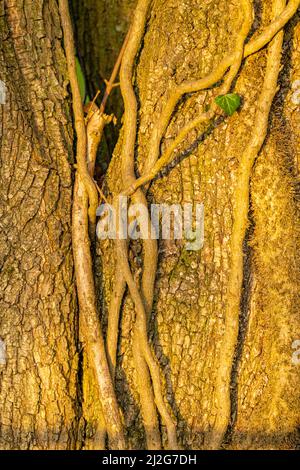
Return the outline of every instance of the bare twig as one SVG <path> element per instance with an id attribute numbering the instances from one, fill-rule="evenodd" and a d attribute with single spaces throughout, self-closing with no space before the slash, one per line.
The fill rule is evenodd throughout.
<path id="1" fill-rule="evenodd" d="M 100 112 L 104 112 L 106 106 L 107 100 L 113 88 L 115 88 L 118 84 L 115 83 L 120 67 L 123 56 L 129 39 L 130 33 L 130 29 L 129 29 L 122 46 L 117 59 L 114 66 L 111 76 L 109 80 L 106 84 L 106 88 L 100 107 Z"/>

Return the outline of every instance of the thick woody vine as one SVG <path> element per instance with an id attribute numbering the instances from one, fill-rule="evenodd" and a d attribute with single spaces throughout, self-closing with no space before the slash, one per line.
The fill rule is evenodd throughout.
<path id="1" fill-rule="evenodd" d="M 174 152 L 191 130 L 205 124 L 210 126 L 221 110 L 214 99 L 208 110 L 186 125 L 162 155 L 160 154 L 161 142 L 178 102 L 184 95 L 208 89 L 221 82 L 216 91 L 215 98 L 230 93 L 244 59 L 268 45 L 268 55 L 263 87 L 258 101 L 256 114 L 251 135 L 239 160 L 238 177 L 233 197 L 233 223 L 231 239 L 231 267 L 228 283 L 223 335 L 222 354 L 219 361 L 215 391 L 215 400 L 218 411 L 213 428 L 206 444 L 208 448 L 220 448 L 230 421 L 231 408 L 230 395 L 230 378 L 238 336 L 240 306 L 243 276 L 243 244 L 248 222 L 250 177 L 253 166 L 267 135 L 269 113 L 276 90 L 280 66 L 283 37 L 282 29 L 299 8 L 300 0 L 273 0 L 273 21 L 256 37 L 246 42 L 251 29 L 254 15 L 251 0 L 241 0 L 242 27 L 238 34 L 234 51 L 226 56 L 209 75 L 198 80 L 184 82 L 172 90 L 158 120 L 154 125 L 149 142 L 148 153 L 141 177 L 136 178 L 134 167 L 138 107 L 133 85 L 135 61 L 141 45 L 151 5 L 151 0 L 139 0 L 135 12 L 131 27 L 109 82 L 100 108 L 93 102 L 85 117 L 76 74 L 74 40 L 67 0 L 59 0 L 59 4 L 70 83 L 77 140 L 76 155 L 77 160 L 73 206 L 72 238 L 80 316 L 80 331 L 88 361 L 94 372 L 100 396 L 102 411 L 110 448 L 119 449 L 126 448 L 122 418 L 115 393 L 114 380 L 119 333 L 119 317 L 123 297 L 127 285 L 135 307 L 136 314 L 133 341 L 133 353 L 137 376 L 141 410 L 148 449 L 158 449 L 162 447 L 158 415 L 166 428 L 169 448 L 177 449 L 176 423 L 170 407 L 163 394 L 160 366 L 148 338 L 148 320 L 152 310 L 155 278 L 157 267 L 157 242 L 143 232 L 144 256 L 141 283 L 136 280 L 130 268 L 129 259 L 130 244 L 120 236 L 115 242 L 116 261 L 115 283 L 108 314 L 108 328 L 105 342 L 101 328 L 100 315 L 97 310 L 91 248 L 95 235 L 96 211 L 99 201 L 98 189 L 93 177 L 96 155 L 104 127 L 113 117 L 105 115 L 105 105 L 116 78 L 121 60 L 120 83 L 125 107 L 121 159 L 122 192 L 114 196 L 113 203 L 117 209 L 118 195 L 129 196 L 133 203 L 140 203 L 148 210 L 146 194 L 150 183 L 171 160 Z M 150 215 L 147 224 L 151 230 Z"/>

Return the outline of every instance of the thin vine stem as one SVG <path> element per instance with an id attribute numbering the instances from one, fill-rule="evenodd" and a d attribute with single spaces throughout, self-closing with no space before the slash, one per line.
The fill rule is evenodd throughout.
<path id="1" fill-rule="evenodd" d="M 74 39 L 71 19 L 67 0 L 59 0 L 59 7 L 62 26 L 64 34 L 64 44 L 70 81 L 72 92 L 72 102 L 77 140 L 76 156 L 77 158 L 77 169 L 85 186 L 88 193 L 89 203 L 89 207 L 88 212 L 91 225 L 95 228 L 96 218 L 96 211 L 98 203 L 98 194 L 94 182 L 89 173 L 87 166 L 87 138 L 84 114 L 81 98 L 79 85 L 76 72 L 75 51 Z"/>
<path id="2" fill-rule="evenodd" d="M 121 157 L 121 171 L 123 184 L 135 181 L 134 160 L 134 153 L 136 137 L 137 113 L 137 102 L 132 82 L 134 63 L 142 38 L 144 32 L 147 15 L 151 1 L 149 0 L 139 0 L 135 12 L 126 50 L 125 50 L 120 71 L 120 82 L 121 90 L 124 102 L 124 122 L 123 143 Z M 133 350 L 137 379 L 138 390 L 140 397 L 142 414 L 146 436 L 148 449 L 160 449 L 161 446 L 157 415 L 149 370 L 141 347 L 142 342 L 147 343 L 147 326 L 145 323 L 146 319 L 143 314 L 143 310 L 137 307 L 136 303 L 136 317 L 134 326 L 133 343 Z M 117 252 L 124 251 L 117 256 L 116 278 L 122 271 L 127 285 L 130 279 L 125 276 L 126 265 L 120 263 L 123 258 L 128 259 L 127 248 L 127 243 L 121 244 L 117 241 Z M 145 261 L 147 264 L 150 259 L 155 260 L 157 257 L 157 243 L 146 233 L 145 252 Z M 143 192 L 139 189 L 133 197 L 133 203 L 139 203 L 147 208 L 147 201 Z M 143 275 L 146 275 L 148 283 L 153 285 L 152 290 L 154 289 L 154 278 L 152 281 L 148 274 L 144 271 Z M 142 304 L 147 302 L 147 292 L 140 295 L 144 297 Z M 153 297 L 151 290 L 151 300 Z"/>
<path id="3" fill-rule="evenodd" d="M 59 0 L 59 8 L 64 35 L 64 44 L 72 93 L 73 108 L 77 138 L 76 156 L 77 160 L 77 167 L 74 190 L 72 217 L 72 241 L 78 299 L 79 303 L 80 334 L 83 341 L 89 364 L 93 369 L 101 402 L 101 406 L 111 447 L 117 449 L 125 449 L 125 442 L 121 418 L 112 380 L 110 374 L 102 331 L 96 304 L 96 297 L 93 273 L 93 265 L 90 247 L 89 228 L 89 221 L 94 233 L 98 200 L 98 193 L 91 174 L 93 171 L 97 148 L 102 134 L 103 128 L 108 119 L 103 113 L 95 113 L 96 119 L 91 120 L 86 128 L 83 106 L 81 99 L 75 64 L 75 49 L 71 18 L 69 11 L 68 0 Z"/>

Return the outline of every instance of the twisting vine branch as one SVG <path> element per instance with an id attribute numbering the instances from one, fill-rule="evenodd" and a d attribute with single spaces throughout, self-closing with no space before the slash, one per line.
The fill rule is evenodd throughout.
<path id="1" fill-rule="evenodd" d="M 231 245 L 232 266 L 230 275 L 225 320 L 224 347 L 217 378 L 216 399 L 219 410 L 210 444 L 211 448 L 218 448 L 221 444 L 230 419 L 230 375 L 238 331 L 239 308 L 243 273 L 243 258 L 242 245 L 246 230 L 249 200 L 249 181 L 252 167 L 265 138 L 271 103 L 275 94 L 280 62 L 282 35 L 280 31 L 297 10 L 300 0 L 290 0 L 287 6 L 285 0 L 274 0 L 274 19 L 259 36 L 245 45 L 245 41 L 250 29 L 253 15 L 250 0 L 241 0 L 245 19 L 238 35 L 235 51 L 224 58 L 212 72 L 199 80 L 183 82 L 171 92 L 150 136 L 149 153 L 140 178 L 136 178 L 134 168 L 137 125 L 137 102 L 133 87 L 134 64 L 142 39 L 151 0 L 138 0 L 133 22 L 115 66 L 99 110 L 94 100 L 85 120 L 81 101 L 75 66 L 75 49 L 70 15 L 67 0 L 58 0 L 64 35 L 65 48 L 73 98 L 73 108 L 77 138 L 77 168 L 74 192 L 72 235 L 75 267 L 80 313 L 80 327 L 89 362 L 93 368 L 98 386 L 102 409 L 111 447 L 121 449 L 125 447 L 122 423 L 114 389 L 114 380 L 118 339 L 120 308 L 127 284 L 135 307 L 136 314 L 133 339 L 133 354 L 148 449 L 159 449 L 161 445 L 157 411 L 166 427 L 169 448 L 177 449 L 176 425 L 170 409 L 163 396 L 160 367 L 148 340 L 147 326 L 153 303 L 155 277 L 157 266 L 157 242 L 151 238 L 151 223 L 145 194 L 141 188 L 151 181 L 171 159 L 173 152 L 191 130 L 203 123 L 210 122 L 218 111 L 214 102 L 208 112 L 202 114 L 183 128 L 160 158 L 160 145 L 177 103 L 182 96 L 188 93 L 204 90 L 223 80 L 223 84 L 218 89 L 219 94 L 226 94 L 230 90 L 244 58 L 258 51 L 275 37 L 269 49 L 266 77 L 257 110 L 253 135 L 241 159 L 237 186 L 234 195 L 234 221 Z M 113 118 L 104 114 L 107 99 L 116 79 L 121 64 L 120 83 L 125 108 L 121 160 L 122 192 L 114 198 L 113 204 L 118 210 L 118 196 L 123 195 L 129 196 L 133 203 L 138 203 L 144 207 L 148 220 L 148 233 L 141 227 L 144 249 L 143 272 L 140 286 L 132 274 L 128 258 L 128 242 L 121 237 L 116 240 L 116 256 L 115 285 L 109 308 L 107 339 L 105 347 L 97 309 L 89 233 L 94 236 L 98 200 L 97 187 L 93 179 L 96 153 L 105 126 Z"/>
<path id="2" fill-rule="evenodd" d="M 236 185 L 233 197 L 233 225 L 231 239 L 231 267 L 227 291 L 227 302 L 225 312 L 225 326 L 221 348 L 220 362 L 218 370 L 216 386 L 216 402 L 218 411 L 209 446 L 213 449 L 218 449 L 221 445 L 230 420 L 231 403 L 230 394 L 230 387 L 231 373 L 238 336 L 239 326 L 239 316 L 243 277 L 243 243 L 245 236 L 248 222 L 250 179 L 252 168 L 267 135 L 269 114 L 273 100 L 277 90 L 277 82 L 280 69 L 283 38 L 282 30 L 276 36 L 269 47 L 266 71 L 262 91 L 258 102 L 254 125 L 251 138 L 240 160 Z M 281 13 L 285 6 L 285 0 L 273 0 L 273 13 L 275 17 Z"/>
<path id="3" fill-rule="evenodd" d="M 149 143 L 149 152 L 143 172 L 145 175 L 150 173 L 158 158 L 160 153 L 160 143 L 174 111 L 176 105 L 182 96 L 188 93 L 200 91 L 211 87 L 222 79 L 227 70 L 236 60 L 236 54 L 235 52 L 225 57 L 213 71 L 205 77 L 194 81 L 187 81 L 176 87 L 171 93 L 166 103 L 159 119 L 153 129 Z M 300 0 L 290 0 L 288 5 L 284 11 L 269 25 L 264 29 L 256 39 L 252 39 L 245 47 L 244 52 L 244 58 L 248 57 L 263 48 L 274 36 L 277 32 L 281 30 L 284 26 L 295 13 L 299 6 Z"/>
<path id="4" fill-rule="evenodd" d="M 95 288 L 93 274 L 93 266 L 90 248 L 89 227 L 88 218 L 94 233 L 96 217 L 96 211 L 98 203 L 98 193 L 92 177 L 97 148 L 101 137 L 104 126 L 110 119 L 102 113 L 97 111 L 86 127 L 75 66 L 75 51 L 72 24 L 69 11 L 68 0 L 59 0 L 59 7 L 64 36 L 64 43 L 73 99 L 73 108 L 77 138 L 77 147 L 76 151 L 77 163 L 74 192 L 72 226 L 72 240 L 78 298 L 80 314 L 80 329 L 89 363 L 93 368 L 99 391 L 100 400 L 111 447 L 118 449 L 125 449 L 125 443 L 121 419 L 107 360 L 105 348 L 96 302 Z"/>
<path id="5" fill-rule="evenodd" d="M 87 139 L 83 108 L 81 100 L 80 90 L 76 74 L 75 51 L 72 24 L 70 16 L 68 2 L 65 0 L 59 0 L 59 6 L 61 19 L 64 35 L 64 44 L 70 81 L 72 92 L 72 102 L 77 140 L 76 156 L 77 158 L 77 169 L 88 193 L 89 203 L 89 207 L 88 212 L 91 225 L 95 227 L 96 219 L 96 212 L 98 201 L 98 194 L 93 180 L 88 171 L 86 159 L 87 149 Z"/>
<path id="6" fill-rule="evenodd" d="M 148 156 L 140 178 L 136 179 L 134 171 L 134 149 L 136 138 L 137 103 L 132 85 L 133 64 L 140 43 L 149 1 L 139 0 L 135 15 L 135 20 L 124 57 L 121 72 L 121 88 L 125 104 L 124 133 L 122 155 L 122 173 L 123 185 L 128 184 L 120 194 L 131 197 L 132 202 L 138 202 L 147 207 L 147 202 L 141 187 L 149 183 L 170 160 L 175 149 L 192 129 L 202 123 L 212 120 L 218 109 L 213 102 L 209 111 L 201 115 L 183 128 L 163 155 L 159 159 L 161 140 L 173 114 L 177 102 L 184 94 L 209 88 L 224 78 L 226 71 L 230 68 L 222 86 L 218 89 L 219 94 L 225 94 L 230 90 L 233 80 L 237 75 L 243 59 L 256 52 L 267 44 L 294 14 L 299 5 L 300 0 L 290 0 L 289 4 L 259 36 L 244 46 L 245 41 L 250 29 L 253 17 L 250 0 L 242 0 L 244 10 L 245 20 L 237 39 L 236 50 L 223 59 L 219 65 L 207 76 L 199 80 L 185 82 L 172 91 L 152 132 L 150 139 Z M 168 427 L 169 443 L 174 439 L 176 432 L 173 428 L 173 421 L 166 409 L 161 390 L 159 369 L 147 340 L 147 317 L 151 311 L 153 300 L 154 283 L 157 265 L 157 250 L 156 243 L 148 236 L 144 236 L 144 263 L 141 292 L 133 278 L 128 262 L 127 243 L 118 239 L 116 243 L 117 261 L 115 277 L 115 287 L 109 309 L 108 332 L 107 348 L 112 372 L 114 374 L 118 336 L 119 313 L 124 292 L 127 283 L 136 308 L 137 316 L 135 327 L 137 334 L 134 338 L 133 348 L 139 384 L 143 417 L 146 430 L 148 446 L 156 448 L 158 444 L 156 429 L 157 429 L 149 375 L 147 371 L 147 364 L 153 382 L 155 399 L 160 413 Z"/>
<path id="7" fill-rule="evenodd" d="M 173 153 L 180 143 L 181 143 L 191 130 L 203 123 L 210 122 L 214 117 L 218 108 L 214 101 L 210 106 L 210 110 L 202 114 L 185 126 L 179 133 L 164 153 L 154 164 L 149 173 L 146 173 L 148 167 L 144 167 L 143 175 L 134 181 L 134 183 L 126 188 L 123 192 L 124 195 L 129 197 L 134 194 L 137 189 L 152 181 L 159 173 L 170 161 Z M 244 43 L 250 30 L 251 20 L 253 18 L 250 0 L 244 0 L 242 3 L 242 12 L 246 19 L 243 23 L 241 30 L 238 35 L 236 46 L 236 50 L 232 56 L 234 59 L 229 71 L 223 84 L 218 90 L 219 95 L 227 94 L 230 90 L 232 83 L 239 71 L 243 59 Z"/>
<path id="8" fill-rule="evenodd" d="M 174 90 L 171 94 L 158 122 L 151 135 L 149 147 L 149 154 L 143 170 L 143 175 L 123 191 L 124 195 L 130 196 L 139 188 L 152 181 L 158 174 L 170 161 L 173 153 L 180 143 L 181 143 L 191 130 L 206 122 L 211 121 L 214 116 L 216 108 L 214 103 L 208 112 L 202 114 L 185 126 L 159 159 L 161 140 L 173 113 L 176 104 L 183 94 L 195 91 L 200 91 L 211 87 L 221 80 L 229 66 L 232 71 L 236 65 L 240 67 L 242 60 L 238 57 L 239 53 L 235 51 L 224 59 L 214 71 L 202 79 L 194 82 L 185 82 Z M 282 29 L 295 13 L 300 4 L 300 0 L 290 0 L 288 5 L 281 14 L 268 26 L 264 30 L 257 38 L 250 41 L 243 50 L 243 58 L 250 56 L 262 48 L 273 38 L 276 33 Z M 223 86 L 219 91 L 219 94 L 226 94 L 230 87 L 226 86 L 226 81 Z M 227 77 L 228 81 L 227 83 L 231 83 L 230 78 L 231 71 Z M 237 74 L 233 70 L 233 77 Z"/>
<path id="9" fill-rule="evenodd" d="M 109 315 L 111 319 L 108 326 L 111 331 L 110 325 L 116 325 L 119 314 L 120 303 L 125 280 L 128 286 L 136 308 L 136 318 L 134 327 L 133 346 L 133 352 L 137 376 L 138 388 L 140 396 L 142 413 L 146 435 L 147 447 L 151 449 L 159 449 L 161 445 L 155 403 L 167 427 L 170 448 L 177 448 L 176 429 L 163 398 L 159 368 L 158 364 L 153 357 L 151 349 L 148 343 L 147 332 L 147 313 L 149 314 L 152 308 L 153 294 L 155 275 L 151 279 L 152 270 L 144 269 L 141 294 L 133 278 L 128 262 L 127 243 L 121 240 L 116 240 L 117 254 L 116 279 L 121 279 L 120 286 L 116 286 L 114 297 L 115 301 L 111 305 Z M 135 182 L 134 161 L 134 152 L 136 137 L 137 109 L 137 103 L 132 83 L 133 68 L 136 55 L 143 35 L 147 13 L 151 0 L 140 0 L 136 8 L 127 48 L 124 54 L 120 74 L 121 91 L 124 101 L 124 125 L 123 144 L 121 158 L 121 168 L 123 184 Z M 157 243 L 146 233 L 144 266 L 148 266 L 150 260 L 156 264 L 157 254 Z M 108 350 L 110 354 L 112 364 L 115 363 L 116 347 L 116 335 L 108 334 Z M 140 190 L 133 195 L 132 202 L 142 204 L 147 210 L 147 203 L 144 193 Z M 152 379 L 154 395 L 152 389 L 151 378 Z M 116 205 L 119 200 L 116 196 Z"/>

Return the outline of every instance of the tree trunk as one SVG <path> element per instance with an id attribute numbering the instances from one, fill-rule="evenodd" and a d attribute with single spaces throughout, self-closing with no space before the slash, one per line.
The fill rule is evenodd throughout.
<path id="1" fill-rule="evenodd" d="M 166 397 L 176 417 L 179 442 L 185 448 L 207 448 L 208 437 L 220 411 L 216 396 L 217 375 L 221 363 L 228 281 L 231 269 L 232 201 L 238 177 L 239 162 L 253 130 L 256 108 L 265 75 L 267 53 L 266 48 L 244 60 L 233 90 L 243 97 L 240 112 L 219 121 L 208 133 L 204 125 L 192 131 L 174 153 L 175 164 L 169 166 L 151 186 L 147 201 L 159 203 L 203 202 L 205 207 L 205 244 L 201 251 L 186 251 L 182 242 L 159 242 L 159 260 L 150 332 L 156 355 L 160 362 Z M 231 377 L 231 418 L 223 446 L 230 448 L 295 448 L 299 443 L 299 367 L 293 363 L 293 342 L 300 337 L 299 302 L 299 155 L 299 106 L 293 99 L 293 84 L 299 75 L 299 55 L 300 23 L 297 14 L 285 29 L 282 63 L 278 91 L 272 107 L 267 138 L 252 170 L 249 222 L 244 245 L 244 275 L 239 324 L 239 334 Z M 147 160 L 151 131 L 159 119 L 170 89 L 184 81 L 203 77 L 213 70 L 228 53 L 233 51 L 242 20 L 240 2 L 220 0 L 195 1 L 157 0 L 152 5 L 136 65 L 135 90 L 139 105 L 138 135 L 136 143 L 136 157 L 139 174 Z M 136 374 L 132 354 L 133 327 L 135 315 L 131 297 L 127 295 L 122 309 L 116 385 L 124 414 L 131 447 L 143 448 L 145 444 Z M 162 141 L 162 152 L 185 125 L 206 109 L 215 93 L 209 90 L 185 96 L 178 105 Z M 114 34 L 112 22 L 123 21 L 122 10 L 131 2 L 110 2 L 111 9 L 103 19 L 96 8 L 92 19 L 88 16 L 89 2 L 85 2 L 81 10 L 87 25 L 98 24 L 102 34 L 90 48 L 101 44 L 104 51 L 109 48 Z M 102 242 L 99 247 L 98 274 L 104 282 L 99 284 L 104 315 L 110 303 L 114 281 L 113 249 L 111 242 Z M 121 187 L 120 175 L 122 132 L 106 178 L 107 194 L 116 194 Z M 255 16 L 251 36 L 255 37 L 272 19 L 272 0 L 254 1 Z M 133 269 L 138 270 L 143 258 L 142 244 L 134 242 L 131 261 Z M 105 66 L 85 49 L 85 59 L 94 71 Z M 84 41 L 79 37 L 80 47 L 84 50 Z"/>
<path id="2" fill-rule="evenodd" d="M 1 350 L 0 373 L 0 445 L 1 449 L 75 449 L 78 445 L 78 425 L 80 413 L 78 378 L 77 304 L 74 283 L 71 242 L 72 160 L 72 122 L 68 103 L 67 76 L 59 14 L 56 1 L 0 0 L 0 78 L 7 88 L 6 102 L 0 105 L 0 189 L 1 193 L 0 204 L 0 328 Z"/>

